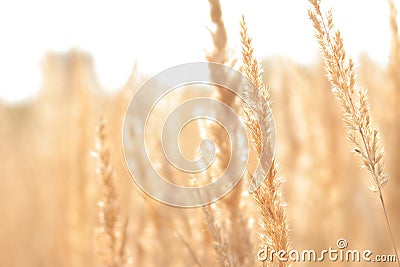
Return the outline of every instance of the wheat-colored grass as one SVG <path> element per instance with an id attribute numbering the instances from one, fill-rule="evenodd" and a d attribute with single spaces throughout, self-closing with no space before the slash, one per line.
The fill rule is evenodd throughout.
<path id="1" fill-rule="evenodd" d="M 261 70 L 258 62 L 253 54 L 252 41 L 248 33 L 246 22 L 243 15 L 241 22 L 241 34 L 243 65 L 243 69 L 250 83 L 246 86 L 248 101 L 251 107 L 245 107 L 245 117 L 247 125 L 250 130 L 253 143 L 262 165 L 264 164 L 262 154 L 263 145 L 269 137 L 270 129 L 269 131 L 271 121 L 268 121 L 268 117 L 272 116 L 271 111 L 268 107 L 261 105 L 258 99 L 260 93 L 265 99 L 268 106 L 271 102 L 271 96 L 261 77 Z M 254 193 L 254 198 L 258 206 L 261 215 L 260 230 L 261 247 L 265 246 L 276 251 L 288 251 L 289 243 L 289 233 L 285 210 L 285 204 L 281 192 L 281 184 L 282 180 L 277 176 L 277 167 L 274 159 L 271 165 L 267 171 L 265 179 L 259 188 Z M 279 267 L 290 266 L 290 262 L 278 262 Z M 264 262 L 267 266 L 274 266 L 275 262 Z"/>
<path id="2" fill-rule="evenodd" d="M 358 86 L 352 58 L 347 56 L 340 31 L 336 29 L 334 25 L 332 12 L 329 10 L 326 15 L 323 15 L 320 7 L 321 0 L 310 0 L 312 7 L 309 11 L 309 16 L 312 22 L 316 32 L 315 36 L 323 53 L 326 73 L 329 81 L 332 87 L 332 92 L 339 101 L 343 110 L 343 118 L 347 135 L 349 140 L 353 146 L 353 152 L 362 159 L 363 167 L 367 169 L 371 175 L 372 181 L 370 189 L 378 194 L 388 226 L 395 253 L 398 258 L 395 242 L 389 221 L 382 191 L 383 187 L 388 183 L 388 175 L 384 170 L 384 165 L 383 161 L 384 151 L 380 143 L 379 130 L 373 125 L 369 102 L 367 96 L 367 91 Z"/>

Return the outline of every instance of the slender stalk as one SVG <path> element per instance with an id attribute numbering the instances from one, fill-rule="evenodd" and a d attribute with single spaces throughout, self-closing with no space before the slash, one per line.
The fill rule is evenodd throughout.
<path id="1" fill-rule="evenodd" d="M 394 239 L 393 234 L 391 227 L 386 209 L 386 208 L 382 192 L 382 188 L 381 187 L 377 181 L 378 180 L 375 168 L 375 166 L 372 166 L 374 175 L 374 179 L 375 181 L 378 185 L 378 191 L 379 197 L 383 211 L 384 211 L 385 220 L 388 228 L 391 239 L 392 245 L 394 249 L 397 261 L 399 261 L 398 252 L 397 251 L 396 244 Z M 370 158 L 371 156 L 366 146 L 366 140 L 363 133 L 359 127 L 359 131 L 362 137 L 363 142 L 368 155 L 368 159 L 371 160 Z M 400 262 L 399 262 L 399 266 L 400 266 Z"/>
<path id="2" fill-rule="evenodd" d="M 384 213 L 386 221 L 387 226 L 389 230 L 390 235 L 393 247 L 395 251 L 396 259 L 398 263 L 399 267 L 400 265 L 400 261 L 397 250 L 396 245 L 394 238 L 392 228 L 391 230 L 391 225 L 389 221 L 387 212 L 383 196 L 384 195 L 380 192 L 379 196 Z"/>

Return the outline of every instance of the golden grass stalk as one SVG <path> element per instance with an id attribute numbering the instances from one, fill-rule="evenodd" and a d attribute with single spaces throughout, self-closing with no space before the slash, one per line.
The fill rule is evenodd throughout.
<path id="1" fill-rule="evenodd" d="M 241 23 L 241 36 L 242 48 L 243 70 L 249 82 L 248 86 L 246 86 L 246 96 L 248 99 L 249 106 L 244 106 L 245 119 L 247 126 L 251 133 L 250 137 L 258 155 L 261 157 L 263 145 L 263 140 L 267 140 L 269 138 L 270 130 L 270 119 L 272 115 L 268 105 L 272 105 L 271 96 L 269 90 L 265 85 L 262 79 L 262 71 L 257 60 L 253 54 L 252 40 L 247 31 L 247 26 L 243 15 Z M 265 98 L 265 104 L 260 103 L 259 98 Z M 260 164 L 264 164 L 263 160 Z"/>
<path id="2" fill-rule="evenodd" d="M 129 262 L 126 253 L 126 238 L 127 220 L 123 220 L 120 211 L 117 195 L 114 184 L 114 176 L 111 161 L 111 151 L 108 144 L 105 130 L 106 124 L 102 120 L 97 131 L 97 138 L 96 151 L 94 155 L 98 160 L 97 174 L 99 175 L 101 181 L 102 193 L 98 201 L 98 226 L 96 230 L 96 248 L 102 265 L 108 267 L 119 267 L 124 266 Z"/>
<path id="3" fill-rule="evenodd" d="M 245 107 L 245 117 L 246 123 L 251 133 L 251 138 L 260 160 L 261 165 L 265 164 L 261 154 L 263 144 L 263 140 L 269 137 L 271 127 L 269 118 L 272 116 L 271 111 L 268 107 L 261 105 L 257 100 L 260 95 L 266 100 L 268 106 L 271 102 L 271 96 L 269 90 L 265 85 L 261 76 L 262 71 L 258 62 L 255 58 L 253 54 L 252 40 L 248 34 L 246 22 L 243 15 L 241 22 L 241 36 L 243 64 L 243 70 L 250 84 L 246 88 L 246 94 L 250 107 Z M 262 247 L 266 246 L 270 249 L 277 251 L 283 250 L 287 252 L 289 245 L 289 233 L 285 209 L 285 205 L 281 193 L 281 186 L 282 180 L 277 177 L 277 166 L 274 158 L 264 181 L 261 185 L 254 193 L 254 198 L 257 204 L 261 214 L 260 231 L 259 235 Z M 290 266 L 290 262 L 279 262 L 279 267 Z M 273 261 L 267 261 L 265 264 L 272 267 L 275 263 Z"/>
<path id="4" fill-rule="evenodd" d="M 332 13 L 330 9 L 325 16 L 321 13 L 320 4 L 321 0 L 309 0 L 312 6 L 308 13 L 315 29 L 315 35 L 323 54 L 326 74 L 332 88 L 332 92 L 339 101 L 343 110 L 343 119 L 349 140 L 353 146 L 353 152 L 361 158 L 363 165 L 369 172 L 372 179 L 371 190 L 378 193 L 389 230 L 394 250 L 398 259 L 397 251 L 388 217 L 382 192 L 382 190 L 388 181 L 388 175 L 384 172 L 383 163 L 384 150 L 378 148 L 381 147 L 378 129 L 373 126 L 370 109 L 367 97 L 367 91 L 359 87 L 356 83 L 356 75 L 354 69 L 354 64 L 351 58 L 347 56 L 343 44 L 343 39 L 339 30 L 335 29 Z"/>
<path id="5" fill-rule="evenodd" d="M 365 168 L 370 171 L 373 181 L 370 189 L 381 194 L 381 190 L 389 180 L 383 169 L 383 149 L 378 151 L 379 133 L 378 129 L 373 127 L 372 122 L 370 108 L 367 97 L 367 92 L 356 85 L 356 81 L 354 68 L 354 64 L 351 58 L 347 58 L 343 45 L 343 40 L 339 31 L 334 31 L 333 17 L 330 10 L 325 19 L 320 10 L 320 0 L 309 0 L 313 5 L 313 10 L 309 10 L 309 15 L 316 30 L 316 37 L 324 56 L 325 69 L 335 97 L 339 100 L 344 112 L 343 117 L 350 142 L 353 144 L 353 150 L 362 160 Z M 360 136 L 361 142 L 357 140 L 356 132 Z"/>

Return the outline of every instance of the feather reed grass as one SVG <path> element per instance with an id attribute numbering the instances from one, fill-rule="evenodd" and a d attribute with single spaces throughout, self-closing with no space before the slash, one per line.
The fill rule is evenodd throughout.
<path id="1" fill-rule="evenodd" d="M 108 267 L 120 267 L 125 266 L 128 262 L 126 242 L 127 219 L 123 220 L 121 215 L 116 191 L 113 180 L 114 178 L 113 170 L 111 162 L 111 151 L 107 142 L 107 135 L 105 129 L 106 125 L 104 121 L 102 120 L 97 131 L 97 137 L 96 152 L 92 154 L 98 159 L 98 163 L 97 172 L 101 179 L 102 191 L 101 197 L 98 201 L 98 226 L 96 230 L 96 248 L 102 265 Z"/>
<path id="2" fill-rule="evenodd" d="M 248 33 L 247 26 L 243 15 L 241 23 L 241 34 L 243 65 L 243 70 L 250 83 L 246 88 L 246 91 L 250 107 L 245 107 L 244 110 L 246 123 L 251 133 L 252 140 L 262 165 L 266 163 L 261 154 L 263 147 L 263 140 L 269 138 L 271 123 L 268 119 L 272 116 L 271 111 L 268 107 L 263 106 L 257 101 L 259 94 L 263 97 L 268 105 L 271 103 L 271 96 L 269 90 L 265 85 L 261 77 L 262 71 L 258 62 L 255 58 L 253 54 L 252 40 Z M 267 173 L 264 181 L 258 189 L 254 193 L 254 198 L 258 206 L 261 215 L 260 230 L 259 234 L 261 242 L 261 247 L 265 246 L 276 251 L 284 250 L 287 251 L 289 246 L 289 233 L 285 210 L 285 204 L 281 192 L 281 187 L 282 179 L 277 177 L 277 166 L 274 159 Z M 290 266 L 290 262 L 279 262 L 279 267 Z M 274 266 L 275 262 L 263 262 L 268 266 Z"/>
<path id="3" fill-rule="evenodd" d="M 343 119 L 348 138 L 353 147 L 353 152 L 362 159 L 363 167 L 367 169 L 371 175 L 372 181 L 370 189 L 378 194 L 392 241 L 393 248 L 398 259 L 396 246 L 389 221 L 382 190 L 388 181 L 388 176 L 383 167 L 383 161 L 384 151 L 380 143 L 379 130 L 373 126 L 371 115 L 370 106 L 367 97 L 367 91 L 358 86 L 356 82 L 356 76 L 352 59 L 346 55 L 343 43 L 343 39 L 339 30 L 335 29 L 332 12 L 330 9 L 325 16 L 322 14 L 320 6 L 321 0 L 309 0 L 312 6 L 308 13 L 311 21 L 315 30 L 315 35 L 324 57 L 324 64 L 327 77 L 331 85 L 333 94 L 339 101 L 343 110 Z"/>

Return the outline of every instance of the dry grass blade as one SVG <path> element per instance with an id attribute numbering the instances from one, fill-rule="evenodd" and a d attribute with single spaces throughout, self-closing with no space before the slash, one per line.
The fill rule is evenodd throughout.
<path id="1" fill-rule="evenodd" d="M 247 31 L 247 26 L 244 17 L 242 17 L 241 26 L 242 55 L 243 57 L 243 69 L 250 84 L 245 88 L 247 100 L 250 106 L 244 108 L 245 112 L 245 119 L 251 133 L 253 144 L 260 158 L 261 165 L 265 164 L 265 160 L 262 157 L 263 141 L 269 138 L 271 123 L 269 119 L 272 115 L 271 111 L 268 106 L 264 106 L 258 101 L 259 97 L 264 97 L 266 105 L 271 104 L 271 96 L 261 77 L 261 71 L 258 61 L 254 58 L 252 43 Z M 260 187 L 254 192 L 254 196 L 261 214 L 260 233 L 261 246 L 265 246 L 276 251 L 282 250 L 287 251 L 289 246 L 289 233 L 285 210 L 285 204 L 282 197 L 280 187 L 282 180 L 276 177 L 277 171 L 275 160 L 267 171 L 265 166 L 263 167 L 266 172 L 266 178 Z M 278 262 L 279 267 L 290 266 L 290 262 Z M 275 262 L 266 261 L 267 266 L 274 266 Z"/>
<path id="2" fill-rule="evenodd" d="M 118 267 L 125 266 L 128 262 L 126 251 L 126 238 L 127 220 L 122 220 L 121 216 L 116 192 L 113 180 L 113 171 L 111 163 L 111 152 L 107 142 L 107 136 L 105 130 L 106 125 L 104 121 L 101 121 L 97 134 L 96 152 L 93 153 L 98 160 L 97 174 L 100 176 L 102 188 L 102 193 L 98 203 L 98 221 L 99 225 L 96 230 L 96 248 L 100 259 L 103 266 L 112 267 Z"/>
<path id="3" fill-rule="evenodd" d="M 394 249 L 398 258 L 395 244 L 387 213 L 383 196 L 382 189 L 388 181 L 388 175 L 384 172 L 383 165 L 383 159 L 384 151 L 380 147 L 379 133 L 378 129 L 373 126 L 370 109 L 367 97 L 367 92 L 361 88 L 356 84 L 356 78 L 353 61 L 346 54 L 343 44 L 343 40 L 340 31 L 336 30 L 334 25 L 332 12 L 330 11 L 324 16 L 321 11 L 320 6 L 320 0 L 309 0 L 313 7 L 309 11 L 309 16 L 312 22 L 316 32 L 316 38 L 323 53 L 326 73 L 329 81 L 332 87 L 332 92 L 339 101 L 343 110 L 343 117 L 348 137 L 353 146 L 353 152 L 362 159 L 363 165 L 370 173 L 372 179 L 372 183 L 370 189 L 378 193 L 390 233 Z"/>

